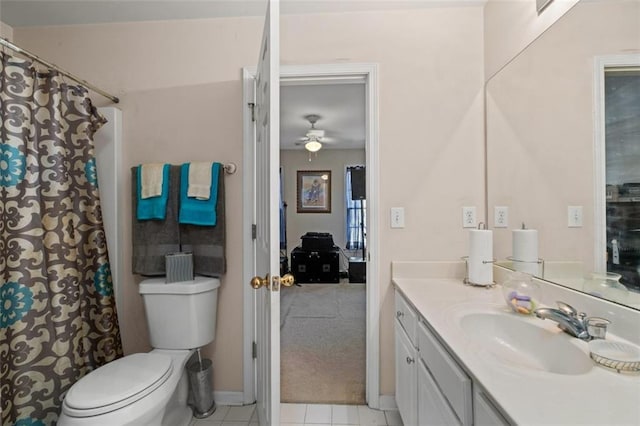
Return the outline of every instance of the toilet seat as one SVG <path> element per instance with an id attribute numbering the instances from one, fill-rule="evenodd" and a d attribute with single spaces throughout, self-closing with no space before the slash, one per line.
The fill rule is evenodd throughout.
<path id="1" fill-rule="evenodd" d="M 119 409 L 133 403 L 150 394 L 164 383 L 173 371 L 173 364 L 170 356 L 154 352 L 133 354 L 107 364 L 93 371 L 74 384 L 65 397 L 64 401 L 65 411 L 70 417 L 84 417 L 95 416 Z"/>

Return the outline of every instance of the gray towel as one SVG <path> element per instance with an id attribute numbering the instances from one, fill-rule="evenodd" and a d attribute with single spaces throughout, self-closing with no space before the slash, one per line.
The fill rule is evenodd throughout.
<path id="1" fill-rule="evenodd" d="M 137 204 L 137 167 L 132 167 L 132 235 L 133 241 L 132 270 L 134 274 L 153 276 L 159 276 L 166 275 L 166 269 L 165 254 L 180 251 L 180 237 L 178 225 L 178 199 L 180 184 L 180 166 L 172 166 L 170 170 L 169 195 L 165 220 L 150 220 L 138 221 L 136 216 Z"/>
<path id="2" fill-rule="evenodd" d="M 224 176 L 224 167 L 220 167 L 219 174 L 217 199 L 216 206 L 217 222 L 215 226 L 201 226 L 186 224 L 179 224 L 181 247 L 183 252 L 193 252 L 194 274 L 215 277 L 219 277 L 226 273 L 225 222 L 225 199 Z"/>

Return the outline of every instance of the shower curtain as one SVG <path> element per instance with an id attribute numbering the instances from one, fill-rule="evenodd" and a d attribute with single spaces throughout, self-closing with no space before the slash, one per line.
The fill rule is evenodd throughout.
<path id="1" fill-rule="evenodd" d="M 47 425 L 56 423 L 64 394 L 71 385 L 90 371 L 121 356 L 122 351 L 100 205 L 92 135 L 105 121 L 94 108 L 83 87 L 68 85 L 56 71 L 38 72 L 31 61 L 16 58 L 0 52 L 0 388 L 0 399 L 3 425 Z"/>

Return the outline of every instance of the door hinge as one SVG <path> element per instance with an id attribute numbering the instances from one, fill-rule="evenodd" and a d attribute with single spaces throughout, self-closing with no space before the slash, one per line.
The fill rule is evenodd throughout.
<path id="1" fill-rule="evenodd" d="M 252 358 L 255 359 L 257 358 L 257 344 L 254 340 L 254 342 L 252 342 Z"/>
<path id="2" fill-rule="evenodd" d="M 254 241 L 257 237 L 257 226 L 256 224 L 252 224 L 252 238 Z"/>
<path id="3" fill-rule="evenodd" d="M 247 104 L 251 110 L 251 121 L 253 122 L 257 121 L 255 119 L 255 103 L 251 102 Z"/>

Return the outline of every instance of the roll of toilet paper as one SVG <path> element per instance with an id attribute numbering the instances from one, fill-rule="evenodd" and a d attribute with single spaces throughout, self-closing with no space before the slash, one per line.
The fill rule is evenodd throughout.
<path id="1" fill-rule="evenodd" d="M 491 263 L 493 259 L 493 236 L 491 230 L 486 230 L 474 229 L 470 231 L 468 267 L 469 273 L 469 280 L 472 284 L 479 285 L 489 285 L 493 284 L 493 264 Z"/>
<path id="2" fill-rule="evenodd" d="M 519 271 L 528 273 L 534 275 L 539 275 L 538 252 L 538 231 L 533 229 L 514 229 L 512 232 L 512 252 L 514 263 L 514 268 Z"/>

